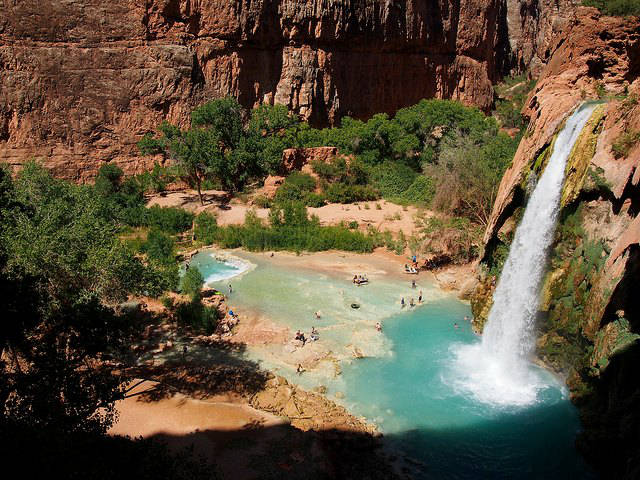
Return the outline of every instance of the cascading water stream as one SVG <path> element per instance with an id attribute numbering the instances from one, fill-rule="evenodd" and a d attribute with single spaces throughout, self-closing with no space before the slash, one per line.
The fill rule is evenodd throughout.
<path id="1" fill-rule="evenodd" d="M 462 375 L 459 386 L 472 393 L 478 400 L 489 403 L 512 405 L 526 405 L 536 401 L 538 391 L 549 385 L 531 366 L 530 357 L 535 342 L 534 325 L 539 303 L 539 294 L 549 248 L 554 235 L 567 160 L 576 141 L 594 109 L 595 105 L 585 105 L 571 115 L 562 131 L 558 134 L 551 157 L 529 200 L 523 217 L 517 229 L 493 297 L 494 301 L 484 331 L 482 341 L 479 345 L 460 347 L 457 352 L 457 365 Z"/>

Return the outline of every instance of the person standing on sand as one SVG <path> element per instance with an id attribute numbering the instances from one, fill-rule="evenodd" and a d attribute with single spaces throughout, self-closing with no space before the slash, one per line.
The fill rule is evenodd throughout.
<path id="1" fill-rule="evenodd" d="M 228 286 L 229 290 L 229 294 L 232 294 L 233 291 L 232 286 L 230 283 Z"/>

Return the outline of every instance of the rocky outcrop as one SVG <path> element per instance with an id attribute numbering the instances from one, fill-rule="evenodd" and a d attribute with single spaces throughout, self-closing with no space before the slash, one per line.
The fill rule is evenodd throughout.
<path id="1" fill-rule="evenodd" d="M 331 163 L 338 155 L 338 147 L 312 147 L 310 148 L 293 148 L 284 150 L 282 158 L 282 167 L 285 172 L 290 172 L 294 170 L 302 170 L 306 173 L 310 173 L 310 165 L 314 162 Z"/>
<path id="2" fill-rule="evenodd" d="M 472 299 L 476 327 L 481 330 L 492 299 L 491 284 L 500 271 L 515 228 L 525 206 L 531 183 L 545 166 L 557 134 L 569 114 L 584 100 L 602 99 L 603 104 L 596 108 L 569 156 L 562 198 L 560 218 L 550 257 L 550 267 L 543 286 L 539 326 L 538 355 L 545 364 L 566 376 L 572 400 L 580 406 L 585 430 L 578 440 L 580 447 L 606 478 L 636 478 L 640 470 L 640 418 L 639 414 L 640 377 L 633 373 L 640 363 L 640 304 L 635 291 L 640 274 L 640 158 L 640 115 L 640 23 L 637 18 L 604 18 L 595 9 L 580 8 L 562 36 L 552 47 L 550 58 L 524 109 L 531 121 L 512 164 L 503 178 L 484 239 L 485 249 L 482 261 L 480 284 Z"/>
<path id="3" fill-rule="evenodd" d="M 224 1 L 150 0 L 142 3 L 130 0 L 6 1 L 0 3 L 0 160 L 16 166 L 33 157 L 40 158 L 58 176 L 79 181 L 89 180 L 104 162 L 115 162 L 130 174 L 146 170 L 151 159 L 137 155 L 136 141 L 164 120 L 184 125 L 193 107 L 211 98 L 233 95 L 247 108 L 263 102 L 284 104 L 316 125 L 332 124 L 345 115 L 364 118 L 379 112 L 392 113 L 423 98 L 452 98 L 489 110 L 493 101 L 492 84 L 517 63 L 516 71 L 547 58 L 540 53 L 560 27 L 572 2 L 473 0 L 346 1 L 306 0 Z"/>
<path id="4" fill-rule="evenodd" d="M 344 408 L 329 400 L 319 393 L 305 391 L 289 383 L 284 377 L 274 376 L 265 383 L 264 388 L 253 396 L 250 401 L 251 405 L 255 408 L 288 418 L 293 426 L 304 431 L 311 430 L 320 430 L 339 429 L 373 435 L 378 433 L 374 425 L 369 424 L 362 418 L 355 417 Z"/>
<path id="5" fill-rule="evenodd" d="M 580 0 L 506 0 L 507 12 L 506 18 L 511 56 L 511 67 L 513 71 L 519 73 L 528 71 L 535 79 L 540 75 L 551 54 L 551 46 L 563 32 L 575 13 L 576 6 L 580 4 Z"/>

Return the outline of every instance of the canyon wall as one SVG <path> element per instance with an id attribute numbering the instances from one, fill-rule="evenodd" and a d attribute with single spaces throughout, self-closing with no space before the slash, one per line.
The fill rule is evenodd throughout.
<path id="1" fill-rule="evenodd" d="M 317 126 L 335 123 L 344 115 L 365 118 L 379 112 L 392 113 L 423 98 L 451 98 L 489 110 L 493 101 L 493 84 L 509 71 L 520 71 L 546 60 L 541 51 L 572 10 L 571 1 L 439 0 L 147 0 L 139 3 L 132 0 L 72 0 L 65 2 L 50 0 L 0 0 L 0 160 L 16 166 L 33 157 L 42 159 L 55 175 L 81 182 L 90 179 L 104 162 L 116 162 L 129 174 L 149 168 L 148 161 L 137 155 L 136 142 L 164 120 L 184 125 L 192 108 L 212 98 L 233 95 L 248 109 L 262 102 L 284 104 Z"/>
<path id="2" fill-rule="evenodd" d="M 636 371 L 640 363 L 640 298 L 636 292 L 640 274 L 640 22 L 638 18 L 621 19 L 601 16 L 595 9 L 579 8 L 579 14 L 570 20 L 564 33 L 550 48 L 550 58 L 524 109 L 531 121 L 511 166 L 504 175 L 484 239 L 485 249 L 480 268 L 480 283 L 472 298 L 475 329 L 481 330 L 489 312 L 496 281 L 528 197 L 548 158 L 559 130 L 574 108 L 587 99 L 601 101 L 577 142 L 568 161 L 559 223 L 550 255 L 549 272 L 544 282 L 539 322 L 538 356 L 547 366 L 566 376 L 572 400 L 580 407 L 584 429 L 577 442 L 587 460 L 595 465 L 604 478 L 639 478 L 640 472 L 640 379 Z"/>

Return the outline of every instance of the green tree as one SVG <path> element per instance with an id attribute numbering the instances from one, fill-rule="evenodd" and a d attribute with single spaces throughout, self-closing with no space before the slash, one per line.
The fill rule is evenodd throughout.
<path id="1" fill-rule="evenodd" d="M 114 420 L 113 402 L 123 396 L 122 383 L 124 378 L 116 374 L 104 363 L 106 353 L 125 354 L 137 325 L 132 319 L 116 314 L 111 305 L 142 289 L 145 267 L 117 238 L 118 227 L 103 216 L 99 199 L 92 187 L 72 185 L 52 178 L 42 167 L 30 161 L 13 182 L 0 172 L 1 213 L 3 228 L 0 232 L 0 299 L 3 305 L 3 320 L 0 324 L 1 358 L 7 360 L 0 369 L 0 417 L 8 421 L 65 432 L 104 432 Z"/>

